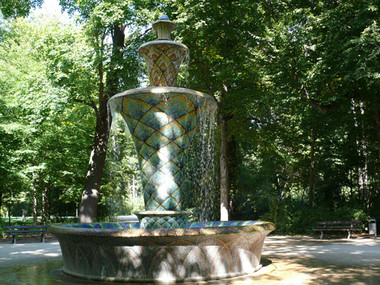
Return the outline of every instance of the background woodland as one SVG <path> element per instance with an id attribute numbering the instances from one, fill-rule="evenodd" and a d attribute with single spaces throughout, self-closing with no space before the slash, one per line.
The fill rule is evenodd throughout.
<path id="1" fill-rule="evenodd" d="M 130 214 L 143 207 L 138 167 L 132 141 L 128 139 L 122 124 L 115 118 L 110 131 L 107 102 L 112 95 L 128 89 L 146 86 L 147 80 L 143 61 L 136 55 L 139 45 L 157 37 L 149 26 L 164 13 L 179 26 L 171 37 L 190 48 L 190 61 L 183 69 L 177 85 L 214 95 L 218 103 L 215 137 L 215 170 L 210 179 L 208 193 L 194 188 L 186 198 L 186 206 L 203 219 L 220 219 L 220 204 L 227 208 L 230 220 L 259 219 L 275 222 L 279 233 L 309 233 L 316 220 L 364 220 L 380 217 L 380 52 L 379 1 L 361 0 L 256 1 L 248 0 L 231 1 L 167 0 L 163 1 L 93 0 L 60 0 L 61 9 L 71 16 L 65 20 L 51 15 L 36 16 L 33 9 L 42 5 L 43 0 L 0 1 L 0 184 L 0 215 L 20 216 L 23 208 L 37 223 L 37 215 L 47 224 L 53 216 L 79 216 L 80 221 L 107 220 L 112 216 Z M 197 211 L 205 197 L 213 200 L 203 214 Z"/>

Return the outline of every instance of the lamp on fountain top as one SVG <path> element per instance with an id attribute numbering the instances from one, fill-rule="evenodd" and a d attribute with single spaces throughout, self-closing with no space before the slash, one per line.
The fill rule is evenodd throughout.
<path id="1" fill-rule="evenodd" d="M 171 40 L 170 37 L 171 32 L 176 29 L 176 24 L 170 21 L 168 17 L 164 15 L 159 18 L 152 26 L 157 33 L 158 39 L 144 44 L 139 48 L 138 52 L 146 61 L 150 84 L 150 86 L 175 86 L 180 66 L 182 62 L 189 54 L 189 50 L 185 45 Z"/>

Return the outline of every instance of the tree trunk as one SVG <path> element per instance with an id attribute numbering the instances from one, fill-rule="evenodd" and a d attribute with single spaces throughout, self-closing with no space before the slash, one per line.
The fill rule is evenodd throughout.
<path id="1" fill-rule="evenodd" d="M 103 81 L 103 66 L 101 62 L 99 65 L 99 79 L 100 83 L 99 88 L 99 107 L 98 107 L 94 141 L 89 163 L 89 169 L 87 173 L 85 186 L 83 191 L 79 214 L 79 221 L 82 223 L 91 223 L 97 215 L 98 195 L 100 188 L 105 163 L 109 133 L 109 127 L 107 103 L 111 96 L 117 93 L 117 90 L 119 78 L 119 70 L 117 67 L 118 63 L 121 63 L 123 59 L 124 36 L 124 26 L 118 26 L 114 25 L 112 29 L 112 36 L 113 48 L 110 65 L 110 70 L 107 75 L 106 88 L 104 92 Z"/>
<path id="2" fill-rule="evenodd" d="M 89 165 L 89 169 L 87 173 L 85 186 L 83 191 L 82 198 L 79 215 L 79 221 L 82 223 L 91 223 L 97 215 L 98 194 L 100 189 L 104 166 L 107 152 L 108 132 L 107 110 L 103 107 L 104 110 L 99 110 L 101 115 L 97 118 L 94 142 L 90 158 Z"/>
<path id="3" fill-rule="evenodd" d="M 228 174 L 228 178 L 229 208 L 228 206 L 229 214 L 229 219 L 239 218 L 235 216 L 235 210 L 236 210 L 234 197 L 237 192 L 238 170 L 237 142 L 234 135 L 228 135 L 227 140 L 227 160 Z"/>
<path id="4" fill-rule="evenodd" d="M 376 129 L 378 145 L 378 156 L 379 154 L 378 161 L 379 165 L 380 163 L 380 100 L 378 100 L 377 103 L 378 107 L 375 111 L 376 121 Z"/>
<path id="5" fill-rule="evenodd" d="M 367 141 L 365 135 L 365 123 L 363 122 L 364 112 L 364 103 L 360 102 L 359 106 L 361 115 L 360 118 L 361 141 L 362 149 L 361 151 L 362 153 L 364 167 L 363 165 L 363 174 L 362 178 L 363 184 L 363 188 L 366 206 L 368 210 L 370 207 L 370 196 L 368 176 L 368 160 Z"/>
<path id="6" fill-rule="evenodd" d="M 8 204 L 8 208 L 7 206 L 8 210 L 8 224 L 10 227 L 11 223 L 11 204 Z"/>
<path id="7" fill-rule="evenodd" d="M 312 208 L 313 204 L 314 193 L 315 181 L 315 148 L 316 136 L 316 132 L 315 127 L 312 127 L 312 137 L 310 155 L 310 162 L 309 181 L 309 197 L 308 204 L 309 208 Z"/>
<path id="8" fill-rule="evenodd" d="M 33 173 L 32 176 L 32 181 L 33 201 L 32 211 L 33 219 L 33 223 L 36 224 L 37 224 L 37 197 L 36 180 L 35 173 Z"/>
<path id="9" fill-rule="evenodd" d="M 354 119 L 354 126 L 358 129 L 358 133 L 356 143 L 358 156 L 360 159 L 358 167 L 358 183 L 359 193 L 362 198 L 362 202 L 366 205 L 367 209 L 369 207 L 368 174 L 368 164 L 367 143 L 365 139 L 364 126 L 362 119 L 364 115 L 364 107 L 363 102 L 359 102 L 358 107 L 358 112 L 356 109 L 356 104 L 353 98 L 352 100 Z"/>
<path id="10" fill-rule="evenodd" d="M 43 188 L 42 193 L 42 224 L 44 224 L 44 226 L 47 222 L 48 210 L 48 187 L 47 185 Z"/>
<path id="11" fill-rule="evenodd" d="M 221 140 L 220 153 L 220 221 L 228 221 L 229 219 L 228 204 L 229 206 L 228 197 L 228 187 L 229 183 L 228 178 L 228 174 L 227 151 L 227 123 L 225 119 L 221 114 L 220 117 Z"/>
<path id="12" fill-rule="evenodd" d="M 48 222 L 51 223 L 51 218 L 52 214 L 51 212 L 52 208 L 51 197 L 51 188 L 52 190 L 51 182 L 49 182 L 48 194 L 47 205 L 47 210 Z"/>

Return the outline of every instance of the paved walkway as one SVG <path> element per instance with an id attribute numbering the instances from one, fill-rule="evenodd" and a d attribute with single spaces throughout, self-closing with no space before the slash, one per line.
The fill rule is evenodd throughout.
<path id="1" fill-rule="evenodd" d="M 291 237 L 276 236 L 272 237 L 268 237 L 265 242 L 263 254 L 264 256 L 268 256 L 290 258 L 318 260 L 325 263 L 353 265 L 380 265 L 380 239 L 369 238 L 363 239 L 343 239 L 345 240 L 328 239 L 321 240 L 308 237 Z"/>
<path id="2" fill-rule="evenodd" d="M 253 276 L 242 280 L 231 280 L 228 284 L 380 284 L 380 239 L 369 238 L 365 239 L 338 240 L 334 239 L 320 240 L 307 237 L 293 237 L 273 236 L 266 239 L 263 252 L 263 268 Z M 5 267 L 37 262 L 61 260 L 62 256 L 58 242 L 52 241 L 45 243 L 24 243 L 14 244 L 0 243 L 0 267 L 4 268 L 0 272 L 6 272 Z M 218 282 L 215 284 L 226 284 Z"/>
<path id="3" fill-rule="evenodd" d="M 250 278 L 246 280 L 247 284 L 339 284 L 371 284 L 376 285 L 380 284 L 380 239 L 369 238 L 365 239 L 359 239 L 359 238 L 347 240 L 335 239 L 321 240 L 308 237 L 293 237 L 273 236 L 266 239 L 262 257 L 271 263 L 258 272 L 258 276 Z M 246 284 L 239 281 L 233 284 Z"/>
<path id="4" fill-rule="evenodd" d="M 22 240 L 19 244 L 4 243 L 0 243 L 0 267 L 29 263 L 48 261 L 62 259 L 61 250 L 58 241 L 42 243 L 38 242 L 30 243 L 22 243 Z"/>

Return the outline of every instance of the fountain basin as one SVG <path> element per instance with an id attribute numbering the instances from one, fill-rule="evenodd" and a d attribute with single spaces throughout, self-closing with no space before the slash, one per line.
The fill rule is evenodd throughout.
<path id="1" fill-rule="evenodd" d="M 260 268 L 260 261 L 263 244 L 265 237 L 276 228 L 272 223 L 257 221 L 232 221 L 224 222 L 187 223 L 187 228 L 169 229 L 140 229 L 139 223 L 109 223 L 71 224 L 52 226 L 49 231 L 59 239 L 64 261 L 63 272 L 74 277 L 96 280 L 110 281 L 149 282 L 175 282 L 209 280 L 221 279 L 251 274 Z"/>

